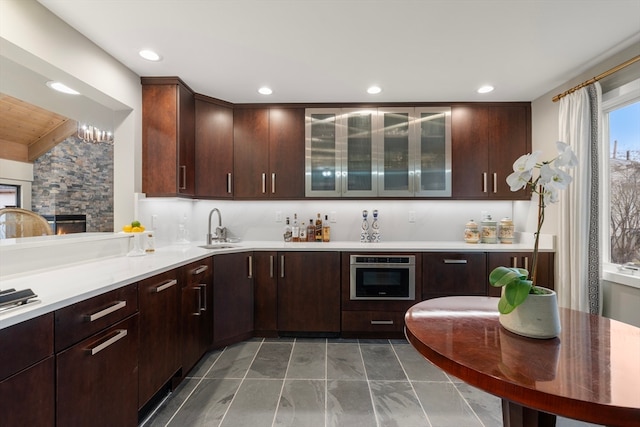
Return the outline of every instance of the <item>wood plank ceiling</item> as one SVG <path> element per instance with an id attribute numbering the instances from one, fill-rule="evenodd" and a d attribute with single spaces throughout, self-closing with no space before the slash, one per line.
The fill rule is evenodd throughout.
<path id="1" fill-rule="evenodd" d="M 25 162 L 33 162 L 40 156 L 68 137 L 76 133 L 78 125 L 76 121 L 4 94 L 0 93 L 0 158 Z"/>

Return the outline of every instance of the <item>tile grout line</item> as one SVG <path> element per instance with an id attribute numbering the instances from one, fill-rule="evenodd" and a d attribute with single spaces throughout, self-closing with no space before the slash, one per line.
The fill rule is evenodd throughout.
<path id="1" fill-rule="evenodd" d="M 294 350 L 297 342 L 297 338 L 293 341 L 291 350 L 289 355 L 289 359 L 287 365 L 282 381 L 280 392 L 276 403 L 276 407 L 274 413 L 272 421 L 272 427 L 274 427 L 276 422 L 279 405 L 280 401 L 281 401 L 286 379 L 291 363 Z"/>
<path id="2" fill-rule="evenodd" d="M 248 374 L 248 373 L 265 341 L 264 338 L 260 342 L 260 344 L 255 352 L 251 362 L 248 367 L 236 390 L 223 415 L 219 422 L 218 427 L 222 426 L 222 424 L 228 412 L 236 398 L 238 393 Z"/>
<path id="3" fill-rule="evenodd" d="M 427 422 L 430 427 L 434 426 L 433 425 L 422 403 L 417 394 L 412 381 L 409 377 L 401 360 L 397 353 L 395 348 L 393 344 L 390 345 L 404 373 L 410 386 L 415 398 L 420 406 Z"/>
<path id="4" fill-rule="evenodd" d="M 328 427 L 328 338 L 325 342 L 325 365 L 324 386 L 324 427 Z"/>
<path id="5" fill-rule="evenodd" d="M 452 384 L 456 391 L 463 400 L 467 406 L 471 411 L 479 422 L 482 427 L 485 427 L 485 424 L 476 412 L 471 406 L 467 399 L 465 397 L 460 391 L 454 382 L 452 382 Z"/>
<path id="6" fill-rule="evenodd" d="M 181 404 L 179 406 L 170 418 L 165 425 L 165 427 L 169 425 L 173 419 L 177 416 L 178 413 L 184 406 L 190 398 L 195 392 L 206 377 L 215 364 L 220 358 L 225 351 L 226 351 L 227 347 L 225 347 L 216 358 L 215 360 L 207 370 L 198 381 L 197 383 Z"/>
<path id="7" fill-rule="evenodd" d="M 369 379 L 366 366 L 363 355 L 360 340 L 358 340 L 358 348 L 361 356 L 361 360 L 363 364 L 363 369 L 365 374 L 365 378 L 369 392 L 372 405 L 373 412 L 377 427 L 380 427 L 379 421 L 376 409 L 370 382 Z"/>

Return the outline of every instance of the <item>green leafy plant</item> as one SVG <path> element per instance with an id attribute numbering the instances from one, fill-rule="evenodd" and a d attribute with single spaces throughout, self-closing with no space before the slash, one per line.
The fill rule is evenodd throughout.
<path id="1" fill-rule="evenodd" d="M 536 285 L 540 233 L 544 221 L 546 204 L 558 202 L 559 190 L 566 189 L 573 179 L 565 170 L 577 166 L 577 158 L 569 145 L 563 142 L 558 141 L 556 145 L 559 154 L 551 160 L 539 162 L 540 151 L 524 155 L 517 159 L 513 165 L 513 172 L 505 179 L 513 192 L 529 186 L 532 192 L 538 195 L 538 218 L 534 241 L 534 247 L 531 273 L 525 269 L 500 266 L 494 269 L 489 276 L 489 281 L 492 286 L 499 287 L 505 287 L 498 304 L 499 313 L 508 314 L 525 301 L 530 294 L 542 294 L 546 292 Z M 534 176 L 535 170 L 539 170 L 538 175 Z"/>

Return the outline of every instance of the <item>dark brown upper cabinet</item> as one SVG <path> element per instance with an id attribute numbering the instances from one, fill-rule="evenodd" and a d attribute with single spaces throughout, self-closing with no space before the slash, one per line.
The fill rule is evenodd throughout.
<path id="1" fill-rule="evenodd" d="M 193 92 L 178 78 L 152 78 L 143 77 L 141 79 L 142 87 L 142 191 L 149 196 L 185 196 L 190 197 L 195 195 L 195 101 Z"/>
<path id="2" fill-rule="evenodd" d="M 238 199 L 261 199 L 265 198 L 284 199 L 304 199 L 304 108 L 248 107 L 235 107 L 234 114 L 234 197 Z"/>
<path id="3" fill-rule="evenodd" d="M 510 200 L 529 200 L 530 193 L 527 189 L 516 192 L 511 192 L 505 178 L 513 171 L 512 166 L 516 159 L 523 155 L 531 152 L 531 112 L 529 103 L 509 103 L 504 105 L 490 104 L 462 105 L 452 106 L 452 195 L 454 199 L 487 199 Z"/>

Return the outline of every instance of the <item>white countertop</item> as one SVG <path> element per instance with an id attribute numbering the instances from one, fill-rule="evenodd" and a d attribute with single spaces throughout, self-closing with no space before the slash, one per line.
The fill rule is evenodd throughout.
<path id="1" fill-rule="evenodd" d="M 137 257 L 117 256 L 110 254 L 106 257 L 69 264 L 59 267 L 44 268 L 32 273 L 14 274 L 0 277 L 0 289 L 14 288 L 18 290 L 29 288 L 38 295 L 36 301 L 28 304 L 0 311 L 0 329 L 22 322 L 103 293 L 215 254 L 232 253 L 251 251 L 338 251 L 361 252 L 440 252 L 444 251 L 467 252 L 505 252 L 532 251 L 532 243 L 504 244 L 467 244 L 463 242 L 387 242 L 376 244 L 362 244 L 358 242 L 343 241 L 324 243 L 290 243 L 270 241 L 245 241 L 240 243 L 233 243 L 233 248 L 210 250 L 197 247 L 205 242 L 194 242 L 188 245 L 175 245 L 157 248 L 155 253 Z M 27 250 L 38 250 L 39 245 L 33 241 L 29 244 L 20 246 L 20 252 L 23 256 Z M 552 239 L 541 245 L 540 251 L 553 251 Z M 8 242 L 4 247 L 0 247 L 4 252 L 3 257 L 16 248 Z M 57 246 L 46 240 L 45 245 L 49 250 Z"/>

